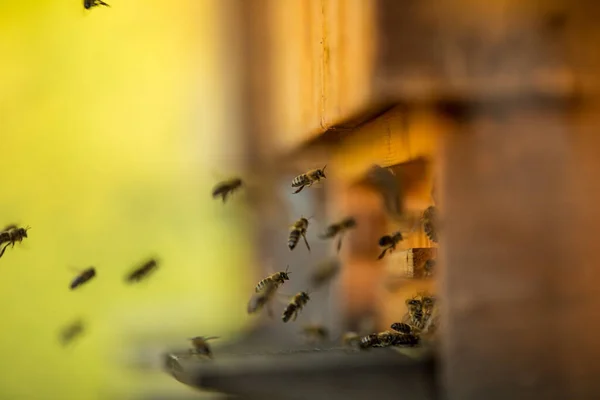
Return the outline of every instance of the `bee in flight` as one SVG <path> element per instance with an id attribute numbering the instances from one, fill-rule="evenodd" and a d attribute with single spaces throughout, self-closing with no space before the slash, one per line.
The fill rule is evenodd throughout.
<path id="1" fill-rule="evenodd" d="M 138 282 L 147 277 L 154 271 L 158 268 L 158 264 L 155 259 L 151 259 L 145 263 L 134 270 L 126 276 L 126 282 L 131 283 Z"/>
<path id="2" fill-rule="evenodd" d="M 277 272 L 268 276 L 262 280 L 257 284 L 255 288 L 255 292 L 258 293 L 265 289 L 266 289 L 267 285 L 272 284 L 276 284 L 277 288 L 287 280 L 289 280 L 289 275 L 292 272 L 288 272 L 289 268 L 288 264 L 285 271 Z"/>
<path id="3" fill-rule="evenodd" d="M 16 242 L 22 242 L 23 239 L 28 237 L 27 232 L 31 227 L 21 228 L 14 224 L 12 224 L 5 227 L 0 233 L 0 245 L 5 244 L 5 245 L 0 252 L 0 258 L 3 255 L 7 247 L 10 245 L 14 246 Z"/>
<path id="4" fill-rule="evenodd" d="M 293 296 L 290 302 L 285 309 L 282 315 L 282 319 L 285 323 L 292 319 L 292 321 L 295 321 L 299 313 L 302 309 L 308 302 L 310 300 L 309 293 L 302 291 Z"/>
<path id="5" fill-rule="evenodd" d="M 70 285 L 70 289 L 73 290 L 94 278 L 96 275 L 96 271 L 94 267 L 90 267 L 80 272 L 72 281 Z"/>
<path id="6" fill-rule="evenodd" d="M 339 272 L 341 268 L 340 261 L 337 259 L 330 259 L 332 260 L 327 260 L 319 264 L 315 270 L 311 275 L 309 279 L 310 279 L 311 284 L 314 289 L 318 288 L 326 284 L 336 277 Z"/>
<path id="7" fill-rule="evenodd" d="M 299 240 L 300 236 L 303 238 L 307 248 L 309 251 L 311 250 L 306 238 L 306 234 L 309 222 L 307 218 L 302 217 L 294 223 L 290 228 L 290 231 L 288 239 L 288 246 L 290 250 L 294 250 Z"/>
<path id="8" fill-rule="evenodd" d="M 212 197 L 216 199 L 217 198 L 221 197 L 224 204 L 226 201 L 227 197 L 239 189 L 243 186 L 243 181 L 239 178 L 233 178 L 219 183 L 213 188 Z"/>
<path id="9" fill-rule="evenodd" d="M 206 337 L 198 336 L 189 339 L 187 339 L 191 341 L 193 348 L 189 350 L 191 355 L 203 356 L 207 356 L 208 358 L 212 358 L 212 352 L 209 345 L 208 345 L 207 341 L 214 339 L 218 339 L 219 338 L 214 336 L 212 337 Z"/>
<path id="10" fill-rule="evenodd" d="M 302 334 L 307 338 L 309 342 L 317 342 L 324 341 L 328 340 L 329 336 L 329 330 L 325 327 L 321 325 L 305 325 L 302 329 Z"/>
<path id="11" fill-rule="evenodd" d="M 382 259 L 388 251 L 392 252 L 396 247 L 399 242 L 403 240 L 403 235 L 399 232 L 392 233 L 394 234 L 382 236 L 379 240 L 379 246 L 385 248 L 379 256 L 378 260 Z"/>
<path id="12" fill-rule="evenodd" d="M 101 0 L 84 0 L 84 7 L 85 9 L 89 9 L 93 7 L 101 5 L 103 6 L 110 7 L 110 5 Z"/>
<path id="13" fill-rule="evenodd" d="M 437 230 L 438 221 L 437 210 L 435 206 L 429 206 L 423 213 L 421 220 L 423 224 L 423 228 L 426 235 L 432 242 L 438 243 L 438 228 Z"/>
<path id="14" fill-rule="evenodd" d="M 257 293 L 254 293 L 249 302 L 247 308 L 247 313 L 252 314 L 260 311 L 264 306 L 269 304 L 275 295 L 280 285 L 274 281 L 267 281 Z M 267 306 L 268 315 L 272 317 L 273 313 L 271 307 Z"/>
<path id="15" fill-rule="evenodd" d="M 321 179 L 325 179 L 326 177 L 324 173 L 326 165 L 321 169 L 316 169 L 310 170 L 303 174 L 297 176 L 293 179 L 292 184 L 292 188 L 299 188 L 293 193 L 296 194 L 298 193 L 306 186 L 310 187 L 315 183 L 320 181 Z"/>
<path id="16" fill-rule="evenodd" d="M 356 220 L 352 217 L 346 217 L 341 221 L 337 223 L 332 224 L 328 226 L 323 234 L 318 236 L 322 239 L 330 239 L 335 237 L 339 235 L 337 246 L 337 251 L 339 252 L 341 248 L 342 244 L 342 240 L 345 233 L 352 228 L 356 227 Z"/>
<path id="17" fill-rule="evenodd" d="M 84 331 L 84 325 L 81 320 L 77 320 L 66 327 L 61 331 L 60 338 L 62 345 L 65 346 L 69 344 L 77 337 L 81 335 Z"/>

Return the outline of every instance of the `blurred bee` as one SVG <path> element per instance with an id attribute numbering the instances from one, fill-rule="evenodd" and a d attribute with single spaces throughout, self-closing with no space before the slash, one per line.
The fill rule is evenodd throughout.
<path id="1" fill-rule="evenodd" d="M 101 5 L 105 6 L 110 7 L 110 5 L 101 0 L 84 0 L 84 7 L 85 9 L 89 9 L 93 7 Z"/>
<path id="2" fill-rule="evenodd" d="M 418 344 L 419 340 L 418 336 L 410 334 L 406 334 L 390 331 L 385 331 L 383 332 L 370 334 L 361 338 L 360 348 L 365 349 L 376 347 L 403 346 L 413 346 Z"/>
<path id="3" fill-rule="evenodd" d="M 438 235 L 437 224 L 438 226 L 437 208 L 434 206 L 429 206 L 423 213 L 421 220 L 422 220 L 424 231 L 427 237 L 433 242 L 438 243 Z"/>
<path id="4" fill-rule="evenodd" d="M 81 272 L 81 273 L 74 278 L 70 285 L 70 289 L 73 290 L 94 278 L 96 275 L 96 271 L 94 267 L 89 267 Z"/>
<path id="5" fill-rule="evenodd" d="M 408 310 L 407 316 L 405 317 L 403 322 L 410 322 L 411 325 L 418 328 L 418 329 L 422 329 L 426 321 L 424 312 L 423 311 L 423 304 L 421 300 L 414 298 L 410 299 L 406 299 L 406 303 Z"/>
<path id="6" fill-rule="evenodd" d="M 302 329 L 302 334 L 307 338 L 309 342 L 319 342 L 328 340 L 329 336 L 329 332 L 327 328 L 321 325 L 305 325 Z"/>
<path id="7" fill-rule="evenodd" d="M 0 233 L 0 245 L 6 243 L 0 252 L 0 258 L 3 255 L 7 247 L 10 245 L 14 246 L 16 242 L 22 242 L 23 239 L 28 237 L 27 232 L 31 227 L 21 228 L 14 224 L 12 224 L 5 227 Z"/>
<path id="8" fill-rule="evenodd" d="M 311 187 L 314 183 L 326 178 L 324 172 L 326 165 L 321 169 L 314 169 L 302 174 L 295 177 L 292 182 L 292 188 L 299 188 L 293 193 L 295 194 L 299 193 L 305 186 Z"/>
<path id="9" fill-rule="evenodd" d="M 269 304 L 275 295 L 280 284 L 275 281 L 269 281 L 263 285 L 261 290 L 253 295 L 250 300 L 248 304 L 247 309 L 248 314 L 252 314 L 260 311 L 265 305 Z M 269 305 L 268 308 L 268 315 L 272 317 L 273 313 Z"/>
<path id="10" fill-rule="evenodd" d="M 243 183 L 240 178 L 232 178 L 232 179 L 221 182 L 217 184 L 214 188 L 212 192 L 212 197 L 216 199 L 216 198 L 221 197 L 224 204 L 226 201 L 227 197 L 242 187 Z"/>
<path id="11" fill-rule="evenodd" d="M 339 252 L 341 248 L 343 236 L 349 230 L 356 227 L 356 220 L 352 217 L 346 217 L 341 221 L 337 223 L 328 226 L 323 234 L 318 236 L 322 239 L 329 239 L 333 238 L 338 235 L 339 235 L 337 246 L 337 251 Z"/>
<path id="12" fill-rule="evenodd" d="M 337 259 L 330 259 L 332 260 L 327 260 L 319 264 L 316 269 L 311 275 L 309 279 L 310 279 L 311 284 L 314 289 L 318 288 L 326 284 L 332 280 L 339 272 L 341 268 L 340 261 Z"/>
<path id="13" fill-rule="evenodd" d="M 403 235 L 399 232 L 392 233 L 394 234 L 382 236 L 379 240 L 379 246 L 385 248 L 379 256 L 378 260 L 382 259 L 385 255 L 387 251 L 391 251 L 395 250 L 396 246 L 399 242 L 403 240 Z"/>
<path id="14" fill-rule="evenodd" d="M 206 356 L 209 358 L 213 358 L 211 349 L 207 342 L 208 340 L 217 339 L 219 337 L 206 337 L 198 336 L 189 339 L 187 339 L 191 341 L 193 348 L 189 350 L 191 355 L 202 356 Z"/>
<path id="15" fill-rule="evenodd" d="M 292 319 L 292 321 L 295 321 L 299 313 L 302 309 L 307 303 L 310 299 L 309 294 L 306 292 L 302 291 L 293 296 L 290 302 L 285 309 L 282 315 L 282 321 L 285 323 Z"/>
<path id="16" fill-rule="evenodd" d="M 294 223 L 290 228 L 290 231 L 288 241 L 288 246 L 290 250 L 294 250 L 299 240 L 300 236 L 303 238 L 308 250 L 310 251 L 310 247 L 308 243 L 306 238 L 306 234 L 308 226 L 308 219 L 303 217 L 302 217 Z"/>
<path id="17" fill-rule="evenodd" d="M 424 273 L 425 277 L 429 277 L 433 276 L 434 271 L 436 264 L 436 260 L 432 259 L 430 259 L 426 261 L 424 265 Z"/>
<path id="18" fill-rule="evenodd" d="M 400 322 L 396 322 L 391 325 L 390 328 L 394 331 L 404 334 L 417 334 L 419 333 L 419 329 L 406 323 Z"/>
<path id="19" fill-rule="evenodd" d="M 288 264 L 285 271 L 272 274 L 262 280 L 256 285 L 255 290 L 256 293 L 260 292 L 268 286 L 266 285 L 275 284 L 277 288 L 287 280 L 289 280 L 289 275 L 292 272 L 288 272 L 289 266 Z"/>
<path id="20" fill-rule="evenodd" d="M 155 259 L 151 259 L 145 263 L 131 272 L 131 273 L 126 276 L 126 282 L 130 283 L 137 282 L 141 281 L 142 279 L 146 278 L 154 271 L 158 268 L 158 264 Z"/>
<path id="21" fill-rule="evenodd" d="M 81 320 L 77 320 L 63 329 L 60 335 L 60 339 L 63 346 L 70 344 L 75 338 L 81 335 L 84 331 L 84 325 Z"/>
<path id="22" fill-rule="evenodd" d="M 361 337 L 355 332 L 347 332 L 342 335 L 341 341 L 343 346 L 349 347 L 353 347 L 358 346 L 361 342 Z"/>

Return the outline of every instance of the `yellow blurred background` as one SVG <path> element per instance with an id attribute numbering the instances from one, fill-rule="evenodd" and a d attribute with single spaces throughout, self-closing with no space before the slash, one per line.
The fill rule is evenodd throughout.
<path id="1" fill-rule="evenodd" d="M 243 222 L 244 210 L 234 200 L 225 213 L 223 205 L 209 197 L 217 170 L 235 167 L 235 119 L 227 112 L 232 86 L 227 84 L 226 58 L 218 46 L 218 2 L 195 0 L 174 1 L 108 0 L 112 8 L 98 7 L 86 12 L 81 0 L 28 2 L 20 0 L 0 1 L 0 93 L 2 185 L 0 200 L 0 224 L 30 225 L 29 238 L 7 251 L 0 261 L 0 302 L 3 306 L 0 339 L 0 399 L 80 399 L 125 398 L 141 393 L 142 388 L 178 386 L 181 391 L 192 391 L 160 372 L 155 377 L 133 372 L 117 362 L 119 354 L 139 342 L 157 340 L 186 346 L 185 338 L 197 335 L 227 335 L 244 325 L 248 272 L 244 264 L 251 254 Z M 161 261 L 160 269 L 148 280 L 130 288 L 123 283 L 125 273 L 152 255 Z M 86 333 L 68 349 L 60 347 L 58 335 L 63 327 L 81 316 L 86 324 Z M 67 289 L 75 268 L 83 268 L 94 264 L 98 277 L 74 293 Z"/>

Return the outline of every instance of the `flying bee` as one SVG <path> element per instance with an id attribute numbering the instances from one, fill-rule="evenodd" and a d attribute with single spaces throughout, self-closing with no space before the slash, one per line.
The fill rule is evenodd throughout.
<path id="1" fill-rule="evenodd" d="M 101 0 L 84 0 L 84 7 L 85 9 L 89 9 L 96 6 L 102 5 L 108 7 L 110 7 L 110 5 Z"/>
<path id="2" fill-rule="evenodd" d="M 337 223 L 332 224 L 328 226 L 323 234 L 318 236 L 322 239 L 330 239 L 335 237 L 339 235 L 337 246 L 337 251 L 339 252 L 341 248 L 343 236 L 349 230 L 356 227 L 356 220 L 352 217 L 346 217 L 341 221 Z"/>
<path id="3" fill-rule="evenodd" d="M 311 284 L 314 289 L 318 288 L 326 284 L 332 280 L 339 272 L 341 268 L 340 261 L 337 259 L 330 259 L 332 260 L 327 260 L 319 264 L 316 269 L 311 275 L 309 279 L 310 279 Z"/>
<path id="4" fill-rule="evenodd" d="M 208 340 L 217 339 L 219 337 L 206 337 L 198 336 L 189 339 L 187 339 L 191 341 L 193 348 L 189 350 L 191 355 L 203 356 L 207 356 L 208 358 L 212 358 L 212 352 L 207 342 Z"/>
<path id="5" fill-rule="evenodd" d="M 7 248 L 10 244 L 13 248 L 16 242 L 21 243 L 23 239 L 28 237 L 27 232 L 31 227 L 21 228 L 14 224 L 10 224 L 3 229 L 0 233 L 0 245 L 6 243 L 0 252 L 0 256 L 1 258 Z"/>
<path id="6" fill-rule="evenodd" d="M 309 222 L 307 218 L 302 217 L 294 223 L 290 228 L 290 231 L 288 239 L 288 246 L 291 252 L 296 247 L 299 240 L 300 236 L 303 238 L 308 250 L 310 251 L 310 247 L 308 243 L 306 238 L 306 234 Z"/>
<path id="7" fill-rule="evenodd" d="M 295 194 L 299 193 L 305 186 L 311 187 L 315 183 L 320 181 L 321 179 L 325 179 L 326 177 L 324 173 L 326 165 L 321 169 L 314 169 L 310 170 L 303 174 L 297 176 L 293 179 L 291 187 L 293 188 L 299 187 L 294 193 Z"/>
<path id="8" fill-rule="evenodd" d="M 430 277 L 433 276 L 434 271 L 436 264 L 436 260 L 434 259 L 430 259 L 426 261 L 424 265 L 424 274 L 426 277 Z"/>
<path id="9" fill-rule="evenodd" d="M 212 197 L 215 198 L 221 197 L 224 204 L 227 198 L 227 197 L 239 189 L 243 186 L 243 181 L 239 178 L 233 178 L 219 183 L 213 188 Z"/>
<path id="10" fill-rule="evenodd" d="M 382 259 L 388 251 L 392 252 L 396 247 L 399 242 L 403 240 L 403 235 L 399 232 L 392 233 L 394 234 L 382 236 L 379 240 L 379 246 L 385 248 L 379 256 L 378 260 Z"/>
<path id="11" fill-rule="evenodd" d="M 147 277 L 154 271 L 158 268 L 158 264 L 155 259 L 151 259 L 145 263 L 134 270 L 126 276 L 126 282 L 131 283 L 138 282 Z"/>
<path id="12" fill-rule="evenodd" d="M 289 266 L 288 264 L 285 271 L 275 273 L 270 275 L 262 280 L 256 285 L 255 290 L 256 293 L 260 292 L 267 287 L 271 283 L 275 284 L 277 288 L 287 280 L 289 280 L 289 275 L 292 272 L 288 272 Z"/>
<path id="13" fill-rule="evenodd" d="M 248 304 L 247 309 L 247 314 L 252 314 L 257 312 L 261 310 L 265 305 L 269 304 L 275 295 L 280 284 L 274 281 L 269 281 L 264 284 L 259 292 L 253 294 Z M 273 313 L 269 305 L 268 308 L 268 315 L 272 317 Z"/>
<path id="14" fill-rule="evenodd" d="M 96 271 L 94 267 L 90 267 L 80 272 L 73 280 L 70 285 L 70 289 L 73 290 L 94 278 L 96 275 Z"/>
<path id="15" fill-rule="evenodd" d="M 294 322 L 295 321 L 299 313 L 302 309 L 308 302 L 310 299 L 309 293 L 302 291 L 293 296 L 290 302 L 285 309 L 282 315 L 282 319 L 284 323 L 288 322 L 291 318 Z"/>
<path id="16" fill-rule="evenodd" d="M 63 346 L 70 344 L 75 338 L 81 335 L 84 331 L 84 325 L 81 320 L 77 320 L 66 327 L 61 331 L 60 338 Z"/>
<path id="17" fill-rule="evenodd" d="M 328 340 L 329 336 L 329 330 L 325 327 L 321 325 L 305 325 L 302 329 L 302 334 L 311 342 L 317 342 L 324 341 Z"/>
<path id="18" fill-rule="evenodd" d="M 419 332 L 417 328 L 406 323 L 400 322 L 396 322 L 391 325 L 390 328 L 394 331 L 404 334 L 415 334 Z"/>
<path id="19" fill-rule="evenodd" d="M 432 242 L 438 243 L 438 231 L 437 227 L 438 223 L 437 208 L 434 206 L 429 206 L 423 213 L 421 220 L 423 224 L 423 228 L 426 235 Z"/>

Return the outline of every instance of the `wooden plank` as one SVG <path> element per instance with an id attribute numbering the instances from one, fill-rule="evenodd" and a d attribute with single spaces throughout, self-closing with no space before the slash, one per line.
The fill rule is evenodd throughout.
<path id="1" fill-rule="evenodd" d="M 585 267 L 591 265 L 595 237 L 600 215 L 595 211 L 600 194 L 596 183 L 591 191 L 588 178 L 600 174 L 600 165 L 597 159 L 598 139 L 578 135 L 573 110 L 567 103 L 544 104 L 522 103 L 478 107 L 467 117 L 462 115 L 454 133 L 445 137 L 442 165 L 442 200 L 445 225 L 440 248 L 440 257 L 443 264 L 441 286 L 445 305 L 443 366 L 448 399 L 555 399 L 594 398 L 600 391 L 600 383 L 595 377 L 600 372 L 597 362 L 600 352 L 600 342 L 592 337 L 600 304 L 595 283 L 600 280 L 600 269 Z M 582 162 L 574 144 L 578 139 L 582 149 L 590 148 Z M 588 118 L 586 129 L 599 128 L 596 116 Z M 587 217 L 576 220 L 578 204 Z M 583 170 L 572 165 L 586 165 L 586 178 L 579 176 Z"/>

